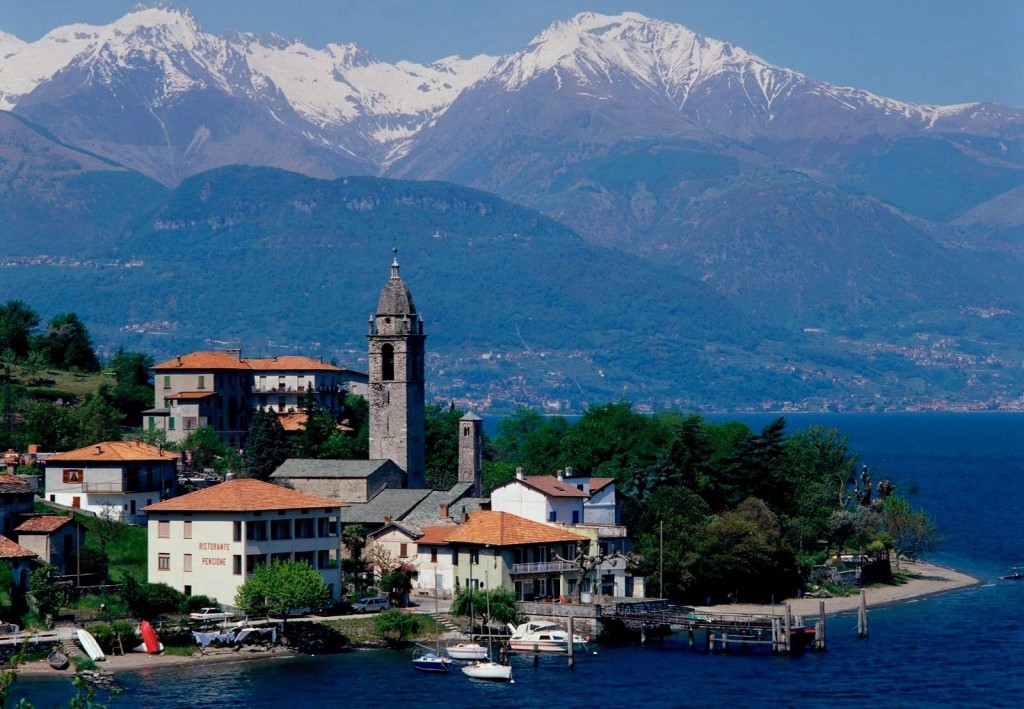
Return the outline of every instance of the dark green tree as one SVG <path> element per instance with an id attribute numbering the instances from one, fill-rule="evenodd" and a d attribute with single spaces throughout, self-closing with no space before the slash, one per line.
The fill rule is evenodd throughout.
<path id="1" fill-rule="evenodd" d="M 448 489 L 457 482 L 458 460 L 458 444 L 459 420 L 465 413 L 453 407 L 442 407 L 436 404 L 426 405 L 425 424 L 426 479 L 428 486 L 437 489 Z"/>
<path id="2" fill-rule="evenodd" d="M 260 410 L 255 413 L 242 455 L 242 474 L 247 477 L 266 481 L 270 476 L 291 454 L 291 445 L 277 415 L 273 412 Z"/>
<path id="3" fill-rule="evenodd" d="M 204 425 L 192 430 L 181 444 L 183 449 L 192 451 L 192 458 L 195 469 L 200 470 L 211 468 L 221 472 L 231 469 L 237 461 L 237 453 L 222 442 L 212 427 Z"/>
<path id="4" fill-rule="evenodd" d="M 49 564 L 45 564 L 38 567 L 31 572 L 29 583 L 29 594 L 37 611 L 40 616 L 53 616 L 66 601 L 65 587 L 57 583 L 56 579 L 59 573 L 57 568 Z"/>
<path id="5" fill-rule="evenodd" d="M 93 348 L 91 336 L 86 328 L 74 312 L 56 316 L 50 320 L 44 333 L 32 339 L 31 348 L 34 352 L 38 352 L 51 366 L 66 370 L 76 370 L 88 372 L 100 371 L 100 364 Z"/>
<path id="6" fill-rule="evenodd" d="M 121 440 L 121 431 L 120 424 L 123 414 L 101 392 L 88 394 L 83 404 L 75 409 L 80 424 L 79 443 L 83 446 L 104 441 L 112 441 Z"/>
<path id="7" fill-rule="evenodd" d="M 26 406 L 25 415 L 25 422 L 21 432 L 24 442 L 40 444 L 42 450 L 65 451 L 78 447 L 81 437 L 81 421 L 73 407 L 59 405 L 46 401 L 33 401 Z"/>
<path id="8" fill-rule="evenodd" d="M 154 362 L 151 356 L 142 353 L 125 351 L 120 348 L 108 361 L 105 369 L 114 375 L 116 383 L 110 395 L 113 404 L 124 416 L 124 424 L 133 427 L 140 426 L 142 422 L 141 412 L 152 407 L 154 402 L 154 393 L 150 373 Z"/>
<path id="9" fill-rule="evenodd" d="M 235 605 L 250 615 L 269 612 L 278 615 L 285 620 L 298 609 L 320 607 L 328 598 L 329 590 L 320 573 L 307 563 L 291 560 L 275 560 L 268 564 L 260 565 L 238 589 L 234 601 Z"/>
<path id="10" fill-rule="evenodd" d="M 21 300 L 9 300 L 0 306 L 0 353 L 11 352 L 18 358 L 25 358 L 29 355 L 31 330 L 40 323 L 38 314 Z"/>
<path id="11" fill-rule="evenodd" d="M 329 412 L 322 409 L 312 401 L 308 401 L 304 408 L 307 418 L 300 430 L 295 436 L 292 442 L 293 455 L 299 458 L 325 458 L 328 451 L 328 443 L 332 435 L 337 432 L 337 423 Z"/>

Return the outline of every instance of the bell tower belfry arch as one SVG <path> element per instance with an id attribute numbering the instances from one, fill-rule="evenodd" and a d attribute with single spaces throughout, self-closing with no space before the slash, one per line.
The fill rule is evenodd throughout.
<path id="1" fill-rule="evenodd" d="M 417 312 L 410 291 L 399 276 L 399 266 L 396 247 L 390 277 L 380 294 L 376 315 L 369 318 L 368 333 L 369 455 L 370 459 L 390 459 L 405 472 L 407 488 L 425 488 L 425 379 L 424 372 L 425 338 L 422 319 Z"/>

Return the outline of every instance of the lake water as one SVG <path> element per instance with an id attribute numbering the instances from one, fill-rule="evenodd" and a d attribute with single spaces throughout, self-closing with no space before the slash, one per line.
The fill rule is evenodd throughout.
<path id="1" fill-rule="evenodd" d="M 948 539 L 929 560 L 968 572 L 984 581 L 977 587 L 870 611 L 870 639 L 857 639 L 853 614 L 828 619 L 829 652 L 789 658 L 760 655 L 712 655 L 688 649 L 684 636 L 645 646 L 599 647 L 596 655 L 578 658 L 575 670 L 569 672 L 564 659 L 544 658 L 536 668 L 526 659 L 514 658 L 514 685 L 490 685 L 469 681 L 459 673 L 434 677 L 413 671 L 406 653 L 362 650 L 337 656 L 283 659 L 118 675 L 127 692 L 112 705 L 128 707 L 348 706 L 377 707 L 656 707 L 1015 707 L 1024 688 L 1024 582 L 998 581 L 997 577 L 1024 562 L 1024 414 L 970 414 L 787 415 L 790 432 L 819 422 L 845 432 L 876 480 L 886 477 L 919 488 L 913 502 L 929 512 Z M 27 695 L 40 707 L 66 702 L 67 684 L 22 678 L 15 685 L 14 698 Z M 774 416 L 737 416 L 758 430 Z"/>

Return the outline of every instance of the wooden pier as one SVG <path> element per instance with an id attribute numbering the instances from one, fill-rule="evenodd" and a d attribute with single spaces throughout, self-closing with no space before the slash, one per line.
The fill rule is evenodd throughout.
<path id="1" fill-rule="evenodd" d="M 668 629 L 673 632 L 686 632 L 691 647 L 696 647 L 698 635 L 703 634 L 703 645 L 710 652 L 762 648 L 766 648 L 775 653 L 790 653 L 802 651 L 807 647 L 821 651 L 825 650 L 825 622 L 824 603 L 819 603 L 819 618 L 812 628 L 804 626 L 802 619 L 793 616 L 788 605 L 780 606 L 778 612 L 767 614 L 751 614 L 696 611 L 693 607 L 670 606 L 663 601 L 621 603 L 601 609 L 600 621 L 618 621 L 628 629 L 640 633 L 641 642 L 646 642 L 647 633 L 659 629 Z"/>

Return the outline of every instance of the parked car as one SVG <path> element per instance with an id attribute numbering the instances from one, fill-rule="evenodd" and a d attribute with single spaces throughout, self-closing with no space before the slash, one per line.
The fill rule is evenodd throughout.
<path id="1" fill-rule="evenodd" d="M 324 616 L 335 616 L 352 614 L 354 611 L 353 604 L 343 599 L 339 599 L 330 602 L 321 607 L 317 611 L 317 615 Z"/>
<path id="2" fill-rule="evenodd" d="M 190 620 L 199 621 L 217 622 L 229 620 L 234 617 L 234 613 L 223 611 L 217 607 L 206 607 L 189 614 Z"/>
<path id="3" fill-rule="evenodd" d="M 376 597 L 365 598 L 354 603 L 352 607 L 355 612 L 360 613 L 368 613 L 379 612 L 392 608 L 388 598 Z"/>

